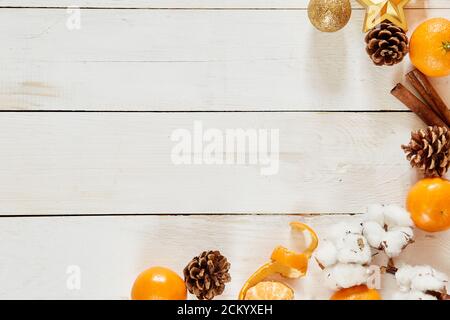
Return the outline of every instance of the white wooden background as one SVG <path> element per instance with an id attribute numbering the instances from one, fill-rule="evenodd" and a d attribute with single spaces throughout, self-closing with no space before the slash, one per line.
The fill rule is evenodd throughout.
<path id="1" fill-rule="evenodd" d="M 165 265 L 179 272 L 190 259 L 203 250 L 219 249 L 231 260 L 233 280 L 222 298 L 235 298 L 243 282 L 270 254 L 273 247 L 279 244 L 293 245 L 288 222 L 294 220 L 306 221 L 322 235 L 328 226 L 363 211 L 366 205 L 376 202 L 403 204 L 408 189 L 418 178 L 404 158 L 399 145 L 408 141 L 410 131 L 424 125 L 388 93 L 410 68 L 409 60 L 393 68 L 375 68 L 365 54 L 362 29 L 363 11 L 355 2 L 349 25 L 339 33 L 327 34 L 316 32 L 307 20 L 307 0 L 130 0 L 126 1 L 0 0 L 0 64 L 0 298 L 127 299 L 135 276 L 150 265 Z M 174 166 L 170 160 L 171 134 L 177 128 L 191 128 L 195 120 L 203 121 L 204 126 L 221 129 L 246 128 L 280 129 L 280 169 L 278 175 L 262 176 L 257 166 Z M 411 263 L 428 263 L 450 275 L 450 233 L 427 235 L 419 232 L 416 243 L 407 250 L 402 259 Z M 412 0 L 406 12 L 411 29 L 426 18 L 440 16 L 450 18 L 450 0 Z M 297 290 L 296 298 L 327 299 L 331 293 L 321 287 L 319 271 L 313 262 L 308 277 L 292 284 Z M 78 264 L 82 272 L 81 290 L 67 290 L 66 267 Z M 68 5 L 81 6 L 81 29 L 69 31 L 66 27 Z M 438 91 L 450 103 L 449 77 L 432 80 Z M 388 299 L 393 293 L 392 279 L 386 279 L 382 294 Z"/>

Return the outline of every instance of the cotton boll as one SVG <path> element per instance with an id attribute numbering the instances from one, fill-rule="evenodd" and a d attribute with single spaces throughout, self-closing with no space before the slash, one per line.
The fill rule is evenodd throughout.
<path id="1" fill-rule="evenodd" d="M 440 292 L 444 290 L 445 288 L 446 283 L 430 274 L 425 274 L 423 275 L 419 275 L 417 276 L 412 280 L 411 287 L 413 290 L 428 291 L 428 290 Z"/>
<path id="2" fill-rule="evenodd" d="M 352 234 L 348 234 L 336 243 L 337 251 L 338 251 L 337 256 L 338 261 L 342 263 L 352 263 L 365 264 L 370 262 L 372 257 L 370 247 L 367 242 L 367 241 L 362 235 Z"/>
<path id="3" fill-rule="evenodd" d="M 343 288 L 347 288 L 358 285 L 363 284 L 367 282 L 368 275 L 367 268 L 357 264 L 346 264 L 338 263 L 332 267 L 325 269 L 325 282 L 328 287 L 335 290 Z"/>
<path id="4" fill-rule="evenodd" d="M 397 283 L 402 291 L 407 291 L 411 289 L 413 280 L 419 275 L 423 275 L 432 273 L 432 268 L 428 266 L 416 266 L 404 265 L 399 268 L 398 269 L 395 275 L 395 276 Z"/>
<path id="5" fill-rule="evenodd" d="M 401 232 L 406 236 L 404 237 L 408 237 L 411 241 L 414 235 L 413 229 L 410 227 L 394 227 L 389 230 L 390 231 L 394 232 L 397 231 Z"/>
<path id="6" fill-rule="evenodd" d="M 381 243 L 383 249 L 388 257 L 391 258 L 399 256 L 403 249 L 410 243 L 411 237 L 406 233 L 400 230 L 396 230 L 392 231 L 385 232 L 383 239 Z"/>
<path id="7" fill-rule="evenodd" d="M 402 291 L 412 290 L 427 291 L 429 290 L 434 291 L 443 292 L 448 282 L 448 277 L 444 274 L 436 270 L 429 266 L 414 266 L 404 265 L 398 269 L 395 276 L 397 281 L 397 283 Z"/>
<path id="8" fill-rule="evenodd" d="M 397 257 L 401 252 L 410 242 L 413 236 L 413 230 L 409 227 L 413 225 L 410 215 L 406 210 L 398 206 L 391 205 L 387 206 L 373 205 L 369 206 L 365 221 L 363 225 L 363 234 L 367 239 L 370 245 L 375 248 L 380 248 L 384 250 L 388 257 Z M 385 226 L 387 226 L 388 232 L 385 231 Z"/>
<path id="9" fill-rule="evenodd" d="M 384 219 L 384 206 L 379 204 L 375 204 L 373 205 L 369 205 L 367 209 L 367 213 L 364 216 L 364 220 L 367 221 L 371 221 L 375 222 L 381 226 L 382 228 L 385 224 Z"/>
<path id="10" fill-rule="evenodd" d="M 439 272 L 432 268 L 428 266 L 420 266 L 416 270 L 416 275 L 411 281 L 411 287 L 413 290 L 428 291 L 428 290 L 433 291 L 441 292 L 445 290 L 446 285 L 448 281 L 448 279 L 445 274 Z"/>
<path id="11" fill-rule="evenodd" d="M 324 283 L 326 287 L 332 290 L 338 290 L 342 288 L 343 287 L 339 286 L 335 279 L 335 273 L 332 268 L 328 269 L 324 269 Z"/>
<path id="12" fill-rule="evenodd" d="M 433 269 L 433 273 L 436 278 L 446 283 L 445 284 L 446 286 L 449 281 L 449 279 L 447 275 L 441 272 L 436 270 L 437 269 Z"/>
<path id="13" fill-rule="evenodd" d="M 399 268 L 395 274 L 395 277 L 398 285 L 402 291 L 406 291 L 410 290 L 411 286 L 412 279 L 416 276 L 416 268 L 409 265 L 404 265 Z"/>
<path id="14" fill-rule="evenodd" d="M 337 250 L 335 246 L 331 241 L 325 240 L 323 241 L 322 241 L 318 249 L 316 250 L 315 257 L 320 265 L 324 267 L 328 267 L 336 263 L 337 261 Z"/>
<path id="15" fill-rule="evenodd" d="M 383 229 L 381 225 L 374 221 L 368 221 L 363 224 L 363 234 L 366 238 L 371 247 L 378 248 L 380 248 L 381 244 L 382 241 L 385 234 L 385 230 Z"/>
<path id="16" fill-rule="evenodd" d="M 348 234 L 362 234 L 362 227 L 361 223 L 357 222 L 348 222 L 346 223 L 342 222 L 332 226 L 330 230 L 329 239 L 335 243 L 336 243 Z"/>
<path id="17" fill-rule="evenodd" d="M 390 205 L 391 206 L 386 206 L 384 210 L 384 221 L 388 228 L 389 229 L 393 227 L 409 227 L 413 226 L 413 222 L 408 211 L 407 210 L 403 208 L 398 206 Z"/>
<path id="18" fill-rule="evenodd" d="M 437 298 L 431 295 L 423 293 L 424 292 L 418 291 L 409 291 L 407 292 L 398 292 L 394 294 L 393 299 L 396 300 L 437 300 Z"/>

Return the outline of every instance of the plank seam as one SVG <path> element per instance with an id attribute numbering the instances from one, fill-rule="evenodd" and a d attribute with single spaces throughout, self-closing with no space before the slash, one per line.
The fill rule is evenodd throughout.
<path id="1" fill-rule="evenodd" d="M 285 11 L 306 11 L 308 8 L 284 8 L 272 7 L 260 8 L 256 7 L 252 8 L 226 7 L 205 7 L 201 8 L 197 7 L 188 8 L 180 7 L 102 7 L 80 6 L 74 6 L 80 9 L 91 10 L 182 10 L 209 11 L 213 10 L 232 11 L 249 11 L 253 10 L 258 11 L 270 11 L 274 10 Z M 66 10 L 69 6 L 47 6 L 49 7 L 41 6 L 30 7 L 22 6 L 0 6 L 0 9 L 25 9 L 48 10 L 54 9 L 59 10 Z M 437 8 L 416 7 L 412 8 L 405 8 L 405 10 L 445 10 L 450 8 Z M 351 9 L 353 10 L 362 11 L 366 9 L 361 7 L 356 7 Z"/>
<path id="2" fill-rule="evenodd" d="M 316 110 L 312 109 L 302 110 L 232 110 L 86 110 L 82 109 L 78 110 L 45 110 L 0 110 L 0 113 L 411 113 L 411 110 Z"/>
<path id="3" fill-rule="evenodd" d="M 188 217 L 193 216 L 198 217 L 221 216 L 225 216 L 229 217 L 236 216 L 268 216 L 273 217 L 282 216 L 305 217 L 330 216 L 340 216 L 345 215 L 350 216 L 357 215 L 362 213 L 335 212 L 333 213 L 193 213 L 171 214 L 164 214 L 156 213 L 158 214 L 147 213 L 139 214 L 141 213 L 109 214 L 90 214 L 86 213 L 82 214 L 42 214 L 34 215 L 30 214 L 10 215 L 0 215 L 0 219 L 3 218 L 40 218 L 73 217 L 100 217 L 143 216 L 154 216 L 181 217 L 185 216 Z"/>

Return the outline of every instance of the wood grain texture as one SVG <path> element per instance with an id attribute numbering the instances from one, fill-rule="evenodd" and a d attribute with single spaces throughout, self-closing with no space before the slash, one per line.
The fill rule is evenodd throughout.
<path id="1" fill-rule="evenodd" d="M 234 299 L 246 278 L 267 259 L 274 245 L 297 246 L 287 222 L 299 219 L 312 225 L 322 236 L 332 224 L 349 219 L 358 219 L 343 214 L 362 212 L 368 204 L 376 202 L 403 204 L 407 190 L 418 178 L 404 158 L 399 145 L 408 141 L 410 130 L 424 126 L 413 114 L 400 112 L 328 113 L 323 111 L 350 111 L 407 110 L 388 93 L 410 68 L 408 60 L 393 68 L 375 68 L 364 52 L 362 28 L 363 11 L 353 0 L 352 20 L 343 31 L 332 35 L 317 33 L 309 23 L 306 11 L 308 0 L 27 0 L 20 1 L 0 0 L 0 25 L 5 32 L 1 33 L 0 110 L 129 111 L 285 111 L 294 110 L 307 112 L 166 113 L 0 112 L 0 215 L 9 217 L 0 217 L 0 299 L 128 299 L 132 282 L 139 272 L 152 265 L 164 265 L 179 272 L 193 256 L 206 249 L 220 249 L 232 262 L 232 280 L 222 298 Z M 272 176 L 262 176 L 258 165 L 174 165 L 169 158 L 174 142 L 169 139 L 175 128 L 191 129 L 195 120 L 201 120 L 205 128 L 232 129 L 280 129 L 280 172 Z M 416 240 L 397 263 L 428 264 L 449 274 L 450 232 L 429 235 L 419 232 Z M 412 0 L 407 11 L 411 29 L 429 16 L 450 17 L 450 0 Z M 332 293 L 321 286 L 323 276 L 313 262 L 308 277 L 288 283 L 296 290 L 298 299 L 327 299 Z M 81 29 L 70 31 L 66 26 L 68 5 L 81 5 Z M 67 266 L 80 266 L 82 274 L 81 290 L 68 290 L 67 285 Z M 275 213 L 280 215 L 164 216 L 139 214 L 186 214 L 190 213 Z M 450 102 L 449 77 L 432 81 L 446 102 Z M 382 297 L 389 299 L 396 287 L 390 277 L 384 277 Z M 328 215 L 307 218 L 284 215 L 290 213 L 314 213 Z M 69 218 L 70 214 L 118 216 Z"/>
<path id="2" fill-rule="evenodd" d="M 0 215 L 39 214 L 101 213 L 106 214 L 145 213 L 346 213 L 361 212 L 367 204 L 380 202 L 403 204 L 407 190 L 416 178 L 399 145 L 409 141 L 410 130 L 424 126 L 412 113 L 142 113 L 70 113 L 0 113 L 0 182 Z M 274 175 L 262 175 L 260 169 L 269 165 L 249 165 L 247 149 L 245 165 L 175 165 L 171 159 L 172 148 L 177 144 L 170 138 L 175 129 L 193 130 L 194 120 L 201 121 L 204 129 L 215 128 L 220 130 L 233 129 L 279 129 L 279 172 Z"/>
<path id="3" fill-rule="evenodd" d="M 4 218 L 0 218 L 0 232 L 3 244 L 0 248 L 0 298 L 5 299 L 21 298 L 26 299 L 129 299 L 129 292 L 135 277 L 146 268 L 156 265 L 166 266 L 180 273 L 190 259 L 204 250 L 219 249 L 231 262 L 232 283 L 228 284 L 222 299 L 235 299 L 243 283 L 259 266 L 267 261 L 274 247 L 281 244 L 300 251 L 303 239 L 289 230 L 288 221 L 300 220 L 312 226 L 320 236 L 325 236 L 330 225 L 358 217 L 316 217 L 312 218 L 279 216 L 242 216 L 140 217 L 129 217 Z M 448 259 L 450 255 L 450 232 L 430 235 L 416 231 L 416 242 L 407 248 L 396 263 L 429 264 L 441 271 L 450 274 Z M 328 299 L 332 292 L 323 287 L 323 274 L 313 260 L 306 278 L 287 282 L 296 290 L 296 299 Z M 71 264 L 81 268 L 81 290 L 69 290 L 66 285 L 67 277 L 66 270 Z M 382 294 L 385 299 L 389 299 L 397 288 L 391 276 L 387 275 L 382 277 Z M 382 265 L 387 262 L 380 256 L 374 263 Z"/>
<path id="4" fill-rule="evenodd" d="M 410 68 L 408 61 L 391 68 L 375 67 L 367 56 L 361 31 L 363 11 L 355 11 L 349 25 L 341 32 L 334 34 L 319 33 L 310 25 L 305 10 L 136 10 L 86 9 L 81 11 L 81 29 L 69 31 L 66 26 L 68 15 L 65 10 L 51 9 L 2 9 L 0 13 L 0 27 L 7 31 L 0 36 L 3 48 L 0 53 L 2 68 L 0 75 L 0 109 L 9 110 L 241 110 L 407 110 L 388 93 L 396 83 L 404 80 L 403 76 Z M 408 18 L 412 27 L 428 16 L 450 16 L 450 9 L 408 10 Z M 449 77 L 432 80 L 445 101 L 450 101 Z"/>
<path id="5" fill-rule="evenodd" d="M 249 9 L 268 8 L 281 9 L 285 8 L 302 9 L 307 8 L 309 0 L 75 0 L 5 0 L 0 0 L 0 7 L 6 7 L 10 6 L 15 7 L 62 7 L 73 6 L 103 8 L 196 8 L 230 8 Z M 407 7 L 410 8 L 450 8 L 449 0 L 411 0 Z M 361 9 L 361 7 L 356 1 L 351 0 L 353 9 Z"/>

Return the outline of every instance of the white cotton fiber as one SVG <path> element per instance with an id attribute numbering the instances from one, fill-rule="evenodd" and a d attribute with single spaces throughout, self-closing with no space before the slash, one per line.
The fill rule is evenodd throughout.
<path id="1" fill-rule="evenodd" d="M 371 221 L 375 222 L 381 226 L 382 228 L 385 224 L 384 219 L 384 206 L 380 204 L 374 204 L 369 206 L 368 205 L 367 212 L 364 216 L 364 220 L 367 221 Z"/>
<path id="2" fill-rule="evenodd" d="M 409 291 L 407 292 L 396 292 L 393 297 L 393 300 L 437 300 L 437 298 L 428 294 L 426 294 L 420 291 Z"/>
<path id="3" fill-rule="evenodd" d="M 382 241 L 385 234 L 385 230 L 383 229 L 381 225 L 374 221 L 368 221 L 364 223 L 363 228 L 363 234 L 366 238 L 371 247 L 377 248 L 380 248 L 381 244 Z"/>
<path id="4" fill-rule="evenodd" d="M 338 253 L 337 254 L 337 258 L 340 263 L 349 263 L 366 264 L 371 261 L 371 250 L 368 244 L 366 239 L 362 235 L 352 234 L 348 234 L 341 239 L 336 245 Z"/>
<path id="5" fill-rule="evenodd" d="M 393 227 L 410 227 L 414 225 L 409 213 L 406 209 L 403 208 L 398 206 L 390 205 L 391 206 L 386 206 L 384 210 L 384 220 L 389 229 Z"/>
<path id="6" fill-rule="evenodd" d="M 448 277 L 444 274 L 436 270 L 429 266 L 424 265 L 422 266 L 414 266 L 404 265 L 398 269 L 395 276 L 401 291 L 420 291 L 425 292 L 429 290 L 432 291 L 443 292 L 445 289 L 448 282 Z"/>
<path id="7" fill-rule="evenodd" d="M 337 261 L 337 250 L 335 246 L 331 241 L 325 240 L 320 243 L 320 245 L 315 254 L 315 257 L 320 264 L 324 267 L 328 267 L 335 264 Z"/>
<path id="8" fill-rule="evenodd" d="M 367 268 L 357 264 L 347 264 L 339 263 L 329 268 L 324 269 L 325 275 L 325 281 L 327 286 L 331 289 L 335 289 L 348 288 L 353 286 L 362 284 L 366 283 L 368 277 L 368 273 Z"/>

